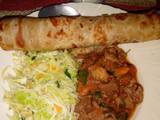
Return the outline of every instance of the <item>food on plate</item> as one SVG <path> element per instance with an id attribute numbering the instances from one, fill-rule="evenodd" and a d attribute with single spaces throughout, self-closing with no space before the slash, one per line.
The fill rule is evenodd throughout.
<path id="1" fill-rule="evenodd" d="M 64 49 L 80 47 L 86 47 L 94 45 L 109 45 L 117 43 L 137 42 L 158 39 L 160 38 L 160 15 L 154 13 L 150 14 L 138 14 L 125 13 L 121 14 L 106 15 L 94 17 L 81 17 L 83 16 L 75 17 L 62 17 L 40 18 L 14 17 L 0 19 L 0 45 L 3 49 L 10 50 L 14 49 L 15 50 L 49 50 Z"/>
<path id="2" fill-rule="evenodd" d="M 41 18 L 19 17 L 14 17 L 2 18 L 0 21 L 0 47 L 6 50 L 23 50 L 14 53 L 14 58 L 15 64 L 11 67 L 7 67 L 3 72 L 3 79 L 7 81 L 10 89 L 5 89 L 4 99 L 8 103 L 12 113 L 8 116 L 13 120 L 126 120 L 130 119 L 136 108 L 143 100 L 143 86 L 138 82 L 136 74 L 137 72 L 136 67 L 127 60 L 127 53 L 126 53 L 115 45 L 119 43 L 138 42 L 160 39 L 160 15 L 155 13 L 143 14 L 138 14 L 124 13 L 122 14 L 116 14 L 91 17 L 85 17 L 81 16 L 77 17 L 59 17 Z"/>
<path id="3" fill-rule="evenodd" d="M 4 99 L 9 105 L 11 112 L 8 117 L 12 120 L 127 120 L 131 117 L 139 103 L 143 102 L 143 88 L 137 80 L 136 72 L 137 71 L 134 65 L 127 61 L 127 54 L 121 49 L 116 46 L 112 46 L 108 47 L 104 46 L 98 46 L 93 49 L 92 47 L 87 49 L 78 49 L 77 48 L 78 52 L 72 51 L 63 50 L 49 52 L 21 51 L 14 52 L 13 56 L 15 63 L 13 66 L 7 67 L 4 70 L 2 74 L 3 79 L 7 81 L 10 89 L 5 89 Z M 71 54 L 72 52 L 76 53 L 74 58 Z"/>
<path id="4" fill-rule="evenodd" d="M 127 60 L 127 53 L 126 53 L 121 49 L 116 46 L 111 46 L 103 49 L 99 51 L 94 51 L 86 55 L 82 55 L 76 56 L 80 58 L 78 59 L 83 59 L 82 63 L 80 66 L 78 73 L 78 86 L 77 91 L 78 89 L 79 102 L 76 106 L 75 110 L 79 115 L 79 116 L 78 120 L 128 120 L 134 112 L 139 103 L 143 102 L 143 87 L 137 80 L 136 72 L 137 73 L 136 67 Z"/>
<path id="5" fill-rule="evenodd" d="M 77 78 L 78 64 L 72 56 L 66 51 L 39 52 L 24 52 L 20 51 L 14 53 L 14 58 L 15 64 L 11 67 L 7 67 L 3 72 L 3 79 L 7 81 L 10 89 L 5 89 L 4 100 L 8 103 L 10 108 L 12 112 L 9 116 L 11 120 L 76 120 L 77 116 L 74 110 L 76 104 L 78 99 L 77 92 L 76 93 L 77 85 Z"/>

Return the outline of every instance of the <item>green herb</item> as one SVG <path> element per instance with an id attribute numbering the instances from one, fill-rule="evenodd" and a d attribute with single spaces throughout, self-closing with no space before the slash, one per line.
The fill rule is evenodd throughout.
<path id="1" fill-rule="evenodd" d="M 130 49 L 126 51 L 126 55 L 127 54 L 132 50 Z"/>
<path id="2" fill-rule="evenodd" d="M 36 56 L 34 56 L 30 59 L 35 60 L 36 58 Z"/>
<path id="3" fill-rule="evenodd" d="M 100 91 L 96 91 L 95 94 L 96 98 L 102 98 L 102 93 Z"/>
<path id="4" fill-rule="evenodd" d="M 119 107 L 121 108 L 125 108 L 125 103 L 124 99 L 121 98 L 120 101 Z"/>
<path id="5" fill-rule="evenodd" d="M 120 114 L 117 118 L 117 120 L 128 120 L 128 113 L 126 112 L 122 114 Z"/>
<path id="6" fill-rule="evenodd" d="M 108 111 L 111 112 L 113 111 L 113 108 L 109 106 L 107 106 Z"/>
<path id="7" fill-rule="evenodd" d="M 58 89 L 59 87 L 60 89 L 60 85 L 59 81 L 54 82 L 56 83 Z"/>
<path id="8" fill-rule="evenodd" d="M 83 84 L 84 85 L 86 85 L 88 76 L 88 72 L 84 70 L 80 70 L 78 76 L 79 74 L 79 77 L 81 81 Z"/>
<path id="9" fill-rule="evenodd" d="M 25 51 L 25 55 L 28 55 L 29 52 L 27 51 Z"/>
<path id="10" fill-rule="evenodd" d="M 99 106 L 102 108 L 107 108 L 108 112 L 112 112 L 113 110 L 113 108 L 108 105 L 104 102 L 102 102 L 104 101 L 100 102 Z"/>
<path id="11" fill-rule="evenodd" d="M 108 70 L 107 73 L 111 74 L 109 75 L 114 75 L 114 71 L 113 70 Z"/>
<path id="12" fill-rule="evenodd" d="M 105 108 L 106 106 L 107 105 L 103 102 L 102 101 L 99 105 L 100 107 Z"/>
<path id="13" fill-rule="evenodd" d="M 23 117 L 21 117 L 21 120 L 25 120 L 25 118 Z"/>
<path id="14" fill-rule="evenodd" d="M 32 116 L 34 113 L 34 111 L 32 111 Z"/>
<path id="15" fill-rule="evenodd" d="M 65 75 L 71 79 L 71 75 L 68 71 L 68 69 L 65 69 L 64 74 L 65 72 Z"/>

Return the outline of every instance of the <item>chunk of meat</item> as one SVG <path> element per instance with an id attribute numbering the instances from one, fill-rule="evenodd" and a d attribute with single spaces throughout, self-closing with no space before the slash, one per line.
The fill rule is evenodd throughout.
<path id="1" fill-rule="evenodd" d="M 77 120 L 103 120 L 103 116 L 104 117 L 102 112 L 100 108 L 96 106 L 95 108 L 95 106 L 92 102 L 92 97 L 90 96 L 85 96 L 81 98 L 80 97 L 80 102 L 76 105 L 75 112 L 78 112 L 79 114 L 79 119 Z"/>
<path id="2" fill-rule="evenodd" d="M 104 68 L 100 66 L 96 65 L 93 65 L 89 67 L 89 72 L 90 70 L 92 75 L 95 80 L 106 81 L 107 83 L 109 75 L 108 74 Z"/>
<path id="3" fill-rule="evenodd" d="M 131 97 L 129 96 L 127 96 L 124 100 L 125 104 L 124 102 L 126 108 L 132 110 L 134 107 L 134 103 Z"/>
<path id="4" fill-rule="evenodd" d="M 102 90 L 104 92 L 106 96 L 113 96 L 113 94 L 118 92 L 118 85 L 113 81 L 112 81 L 107 84 L 101 84 L 98 86 L 101 92 Z"/>
<path id="5" fill-rule="evenodd" d="M 130 75 L 126 75 L 119 78 L 120 79 L 119 84 L 120 82 L 120 86 L 126 86 L 130 84 L 131 79 Z"/>
<path id="6" fill-rule="evenodd" d="M 90 91 L 95 89 L 95 85 L 92 83 L 88 83 L 87 85 L 83 85 L 80 81 L 79 83 L 78 92 L 80 96 L 82 96 L 87 95 Z"/>
<path id="7" fill-rule="evenodd" d="M 130 65 L 129 66 L 129 71 L 130 75 L 134 78 L 136 78 L 136 75 L 137 71 L 135 67 L 136 66 Z"/>
<path id="8" fill-rule="evenodd" d="M 88 118 L 91 120 L 106 120 L 104 118 L 104 114 L 103 114 L 101 109 L 96 109 L 98 108 L 95 109 L 91 112 L 88 114 Z"/>
<path id="9" fill-rule="evenodd" d="M 129 69 L 128 67 L 118 67 L 120 68 L 116 68 L 115 71 L 114 71 L 116 76 L 120 76 L 124 75 L 128 73 Z"/>
<path id="10" fill-rule="evenodd" d="M 105 114 L 105 120 L 117 120 L 114 114 L 110 113 L 106 113 L 108 114 Z"/>
<path id="11" fill-rule="evenodd" d="M 81 67 L 81 69 L 85 69 L 94 64 L 100 55 L 94 52 L 90 54 L 85 58 L 85 63 L 84 61 Z"/>
<path id="12" fill-rule="evenodd" d="M 92 111 L 92 105 L 91 96 L 85 96 L 82 98 L 80 98 L 80 100 L 78 104 L 76 106 L 75 111 L 79 113 L 81 113 L 85 111 L 85 113 L 90 113 L 88 112 Z"/>
<path id="13" fill-rule="evenodd" d="M 143 88 L 139 83 L 135 83 L 134 85 L 133 83 L 132 90 L 132 98 L 134 102 L 138 104 L 138 103 L 142 102 L 143 98 Z"/>

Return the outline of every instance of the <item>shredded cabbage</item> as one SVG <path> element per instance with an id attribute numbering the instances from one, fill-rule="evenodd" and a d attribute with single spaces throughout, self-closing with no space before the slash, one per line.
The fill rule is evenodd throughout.
<path id="1" fill-rule="evenodd" d="M 77 77 L 77 73 L 78 65 L 67 51 L 55 51 L 51 52 L 18 52 L 14 53 L 13 57 L 16 64 L 12 68 L 13 73 L 11 75 L 6 68 L 3 78 L 8 82 L 10 90 L 6 90 L 4 97 L 5 100 L 9 105 L 14 114 L 9 118 L 12 120 L 74 120 L 78 118 L 74 110 L 76 104 L 78 99 L 76 91 Z"/>

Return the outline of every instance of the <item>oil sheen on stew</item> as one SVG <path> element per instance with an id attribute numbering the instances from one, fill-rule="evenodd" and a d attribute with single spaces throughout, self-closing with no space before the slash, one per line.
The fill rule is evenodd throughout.
<path id="1" fill-rule="evenodd" d="M 79 114 L 79 120 L 128 120 L 134 112 L 137 105 L 143 101 L 143 88 L 137 80 L 136 71 L 137 73 L 136 67 L 127 60 L 127 53 L 126 53 L 121 49 L 116 46 L 112 46 L 112 47 L 105 48 L 101 51 L 97 52 L 93 52 L 83 56 L 83 61 L 79 70 L 78 91 L 80 101 L 79 102 L 76 106 L 76 107 L 75 111 Z"/>

